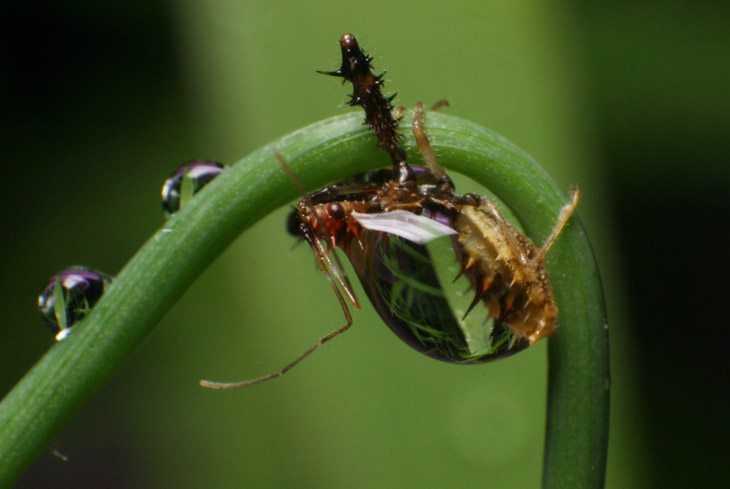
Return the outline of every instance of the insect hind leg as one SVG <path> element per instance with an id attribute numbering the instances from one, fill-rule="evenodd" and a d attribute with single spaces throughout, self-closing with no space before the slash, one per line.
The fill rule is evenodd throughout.
<path id="1" fill-rule="evenodd" d="M 423 160 L 431 172 L 439 182 L 439 187 L 443 190 L 453 193 L 454 186 L 452 181 L 438 161 L 438 160 L 423 127 L 425 116 L 422 102 L 418 102 L 415 108 L 415 112 L 413 120 L 413 133 Z M 450 104 L 445 100 L 441 100 L 434 105 L 435 110 Z"/>
<path id="2" fill-rule="evenodd" d="M 348 316 L 348 320 L 347 324 L 321 338 L 313 345 L 298 357 L 279 371 L 256 378 L 238 382 L 233 382 L 229 383 L 204 380 L 199 381 L 199 385 L 203 387 L 220 390 L 235 389 L 256 384 L 276 378 L 283 375 L 316 350 L 330 340 L 344 332 L 352 326 L 352 319 Z"/>
<path id="3" fill-rule="evenodd" d="M 293 368 L 301 361 L 330 340 L 348 330 L 352 324 L 352 317 L 346 303 L 345 295 L 355 308 L 360 309 L 360 305 L 347 276 L 341 271 L 343 267 L 335 253 L 333 262 L 330 258 L 329 254 L 311 228 L 307 227 L 304 223 L 300 223 L 299 228 L 302 236 L 310 245 L 315 256 L 318 266 L 327 279 L 335 293 L 346 320 L 346 324 L 321 338 L 302 354 L 278 371 L 256 378 L 238 382 L 221 382 L 205 380 L 198 381 L 202 387 L 221 390 L 240 388 L 264 382 L 281 376 Z M 308 196 L 280 153 L 275 150 L 275 155 L 290 178 L 298 188 L 308 206 L 312 206 Z M 344 292 L 344 297 L 340 287 Z"/>
<path id="4" fill-rule="evenodd" d="M 571 201 L 563 206 L 558 217 L 557 221 L 548 237 L 533 260 L 534 263 L 538 263 L 545 259 L 545 255 L 551 247 L 574 212 L 578 204 L 580 196 L 580 191 L 576 188 L 571 188 Z"/>
<path id="5" fill-rule="evenodd" d="M 344 289 L 348 297 L 356 308 L 360 308 L 359 304 L 352 291 L 348 289 L 350 281 L 344 282 L 341 276 L 335 275 L 333 279 L 334 265 L 327 258 L 326 252 L 315 236 L 305 236 L 312 245 L 314 239 L 315 246 L 313 246 L 317 263 L 335 292 L 346 319 L 346 324 L 340 328 L 333 331 L 321 338 L 307 350 L 279 371 L 249 380 L 231 383 L 202 380 L 198 383 L 203 387 L 220 390 L 235 389 L 256 384 L 280 377 L 293 368 L 300 362 L 331 339 L 345 332 L 352 326 L 353 320 L 344 298 L 337 286 L 338 282 Z"/>

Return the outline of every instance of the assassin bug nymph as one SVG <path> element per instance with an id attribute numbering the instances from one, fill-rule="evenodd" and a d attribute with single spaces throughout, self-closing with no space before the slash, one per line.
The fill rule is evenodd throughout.
<path id="1" fill-rule="evenodd" d="M 360 305 L 337 256 L 335 247 L 345 252 L 373 305 L 386 324 L 411 347 L 433 358 L 454 363 L 481 363 L 510 355 L 556 332 L 558 310 L 545 266 L 545 256 L 576 208 L 580 193 L 573 188 L 571 201 L 564 206 L 551 233 L 539 249 L 501 214 L 497 206 L 488 198 L 474 194 L 456 195 L 453 183 L 439 163 L 423 128 L 424 112 L 420 103 L 416 106 L 412 130 L 425 166 L 411 167 L 406 161 L 406 154 L 399 142 L 398 119 L 392 113 L 391 98 L 381 95 L 382 75 L 373 75 L 370 63 L 373 59 L 363 53 L 351 33 L 341 36 L 342 65 L 338 71 L 320 73 L 343 78 L 354 86 L 349 104 L 363 106 L 367 123 L 391 158 L 394 167 L 354 176 L 309 194 L 300 187 L 302 198 L 289 222 L 289 229 L 303 238 L 310 245 L 318 265 L 334 289 L 347 323 L 324 337 L 280 371 L 247 381 L 231 383 L 200 381 L 203 386 L 220 389 L 239 388 L 281 376 L 323 344 L 348 329 L 352 323 L 347 301 L 359 310 Z M 473 299 L 460 307 L 451 303 L 443 284 L 461 279 L 473 291 Z M 451 276 L 444 276 L 439 254 L 445 254 L 457 265 Z M 278 151 L 276 156 L 295 184 L 301 186 Z M 472 310 L 480 304 L 484 307 L 480 315 Z"/>

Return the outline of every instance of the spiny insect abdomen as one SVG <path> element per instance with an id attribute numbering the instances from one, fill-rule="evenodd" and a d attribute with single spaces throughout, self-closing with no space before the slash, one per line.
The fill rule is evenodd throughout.
<path id="1" fill-rule="evenodd" d="M 398 122 L 392 115 L 392 107 L 391 102 L 396 95 L 388 97 L 383 96 L 381 89 L 384 85 L 382 78 L 384 74 L 376 75 L 372 72 L 371 62 L 373 58 L 365 54 L 358 44 L 354 36 L 350 34 L 344 34 L 340 40 L 340 44 L 342 55 L 342 63 L 340 69 L 328 72 L 318 71 L 321 73 L 342 78 L 350 82 L 353 87 L 353 93 L 350 97 L 349 106 L 361 106 L 365 111 L 367 125 L 375 131 L 379 141 L 379 145 L 386 150 L 395 164 L 405 161 L 406 157 L 405 152 L 397 141 L 401 136 L 397 130 Z"/>
<path id="2" fill-rule="evenodd" d="M 558 310 L 544 264 L 544 259 L 533 262 L 539 252 L 538 248 L 505 219 L 491 201 L 484 199 L 479 207 L 463 206 L 456 222 L 461 248 L 462 270 L 470 279 L 475 290 L 475 295 L 471 307 L 482 301 L 489 309 L 489 315 L 511 330 L 517 340 L 523 340 L 530 345 L 542 338 L 554 334 Z"/>

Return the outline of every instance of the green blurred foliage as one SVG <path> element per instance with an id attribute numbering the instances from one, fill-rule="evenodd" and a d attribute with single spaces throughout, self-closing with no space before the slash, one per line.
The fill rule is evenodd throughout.
<path id="1" fill-rule="evenodd" d="M 163 221 L 158 194 L 163 181 L 177 165 L 199 157 L 231 163 L 280 135 L 345 110 L 346 88 L 313 72 L 339 65 L 338 37 L 352 31 L 382 70 L 388 69 L 386 91 L 399 92 L 396 102 L 407 106 L 448 97 L 452 112 L 496 130 L 532 154 L 564 188 L 577 183 L 584 193 L 579 211 L 595 245 L 604 276 L 611 324 L 614 389 L 608 487 L 721 487 L 724 471 L 719 458 L 729 430 L 717 392 L 727 390 L 727 367 L 713 332 L 687 346 L 687 327 L 712 327 L 725 319 L 699 305 L 723 303 L 702 258 L 719 256 L 721 271 L 730 270 L 720 248 L 727 233 L 729 87 L 727 7 L 724 3 L 572 2 L 377 2 L 343 4 L 209 0 L 202 2 L 9 2 L 0 7 L 5 169 L 2 304 L 6 327 L 0 346 L 2 392 L 7 392 L 53 341 L 35 311 L 35 298 L 49 276 L 67 265 L 86 264 L 114 274 Z M 117 376 L 96 396 L 20 481 L 17 487 L 466 487 L 538 487 L 544 430 L 546 354 L 544 344 L 497 363 L 475 367 L 447 365 L 421 356 L 399 342 L 368 307 L 354 314 L 355 326 L 282 379 L 237 392 L 212 392 L 197 387 L 197 379 L 238 380 L 275 371 L 345 319 L 305 245 L 296 247 L 284 230 L 285 208 L 248 231 L 197 281 Z M 694 321 L 686 325 L 687 309 L 693 306 Z M 705 237 L 707 226 L 721 231 Z"/>

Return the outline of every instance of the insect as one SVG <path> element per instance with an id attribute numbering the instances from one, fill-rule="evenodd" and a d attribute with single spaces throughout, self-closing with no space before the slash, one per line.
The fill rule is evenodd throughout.
<path id="1" fill-rule="evenodd" d="M 324 343 L 347 330 L 353 324 L 347 302 L 359 309 L 360 305 L 334 249 L 339 248 L 347 255 L 370 301 L 391 330 L 413 348 L 433 358 L 454 363 L 482 363 L 515 353 L 554 333 L 556 329 L 558 310 L 545 266 L 545 256 L 578 205 L 579 193 L 574 188 L 571 202 L 564 206 L 550 235 L 541 247 L 536 246 L 502 215 L 497 205 L 488 198 L 474 194 L 457 195 L 451 180 L 439 163 L 423 127 L 425 113 L 420 103 L 416 106 L 412 129 L 425 166 L 410 166 L 406 161 L 406 154 L 399 142 L 398 117 L 393 115 L 392 98 L 381 95 L 382 75 L 374 75 L 371 68 L 372 59 L 363 52 L 351 33 L 341 36 L 342 65 L 339 70 L 321 73 L 342 78 L 354 87 L 349 104 L 364 107 L 366 121 L 393 162 L 393 167 L 354 176 L 309 194 L 300 189 L 303 196 L 289 220 L 288 228 L 302 237 L 310 246 L 320 269 L 331 284 L 345 316 L 346 324 L 324 337 L 282 370 L 259 378 L 233 383 L 201 381 L 203 386 L 222 389 L 242 387 L 281 376 Z M 461 280 L 463 289 L 472 291 L 473 296 L 446 291 L 454 280 Z M 295 183 L 300 185 L 278 152 L 279 161 Z M 460 305 L 450 296 L 465 296 Z"/>

